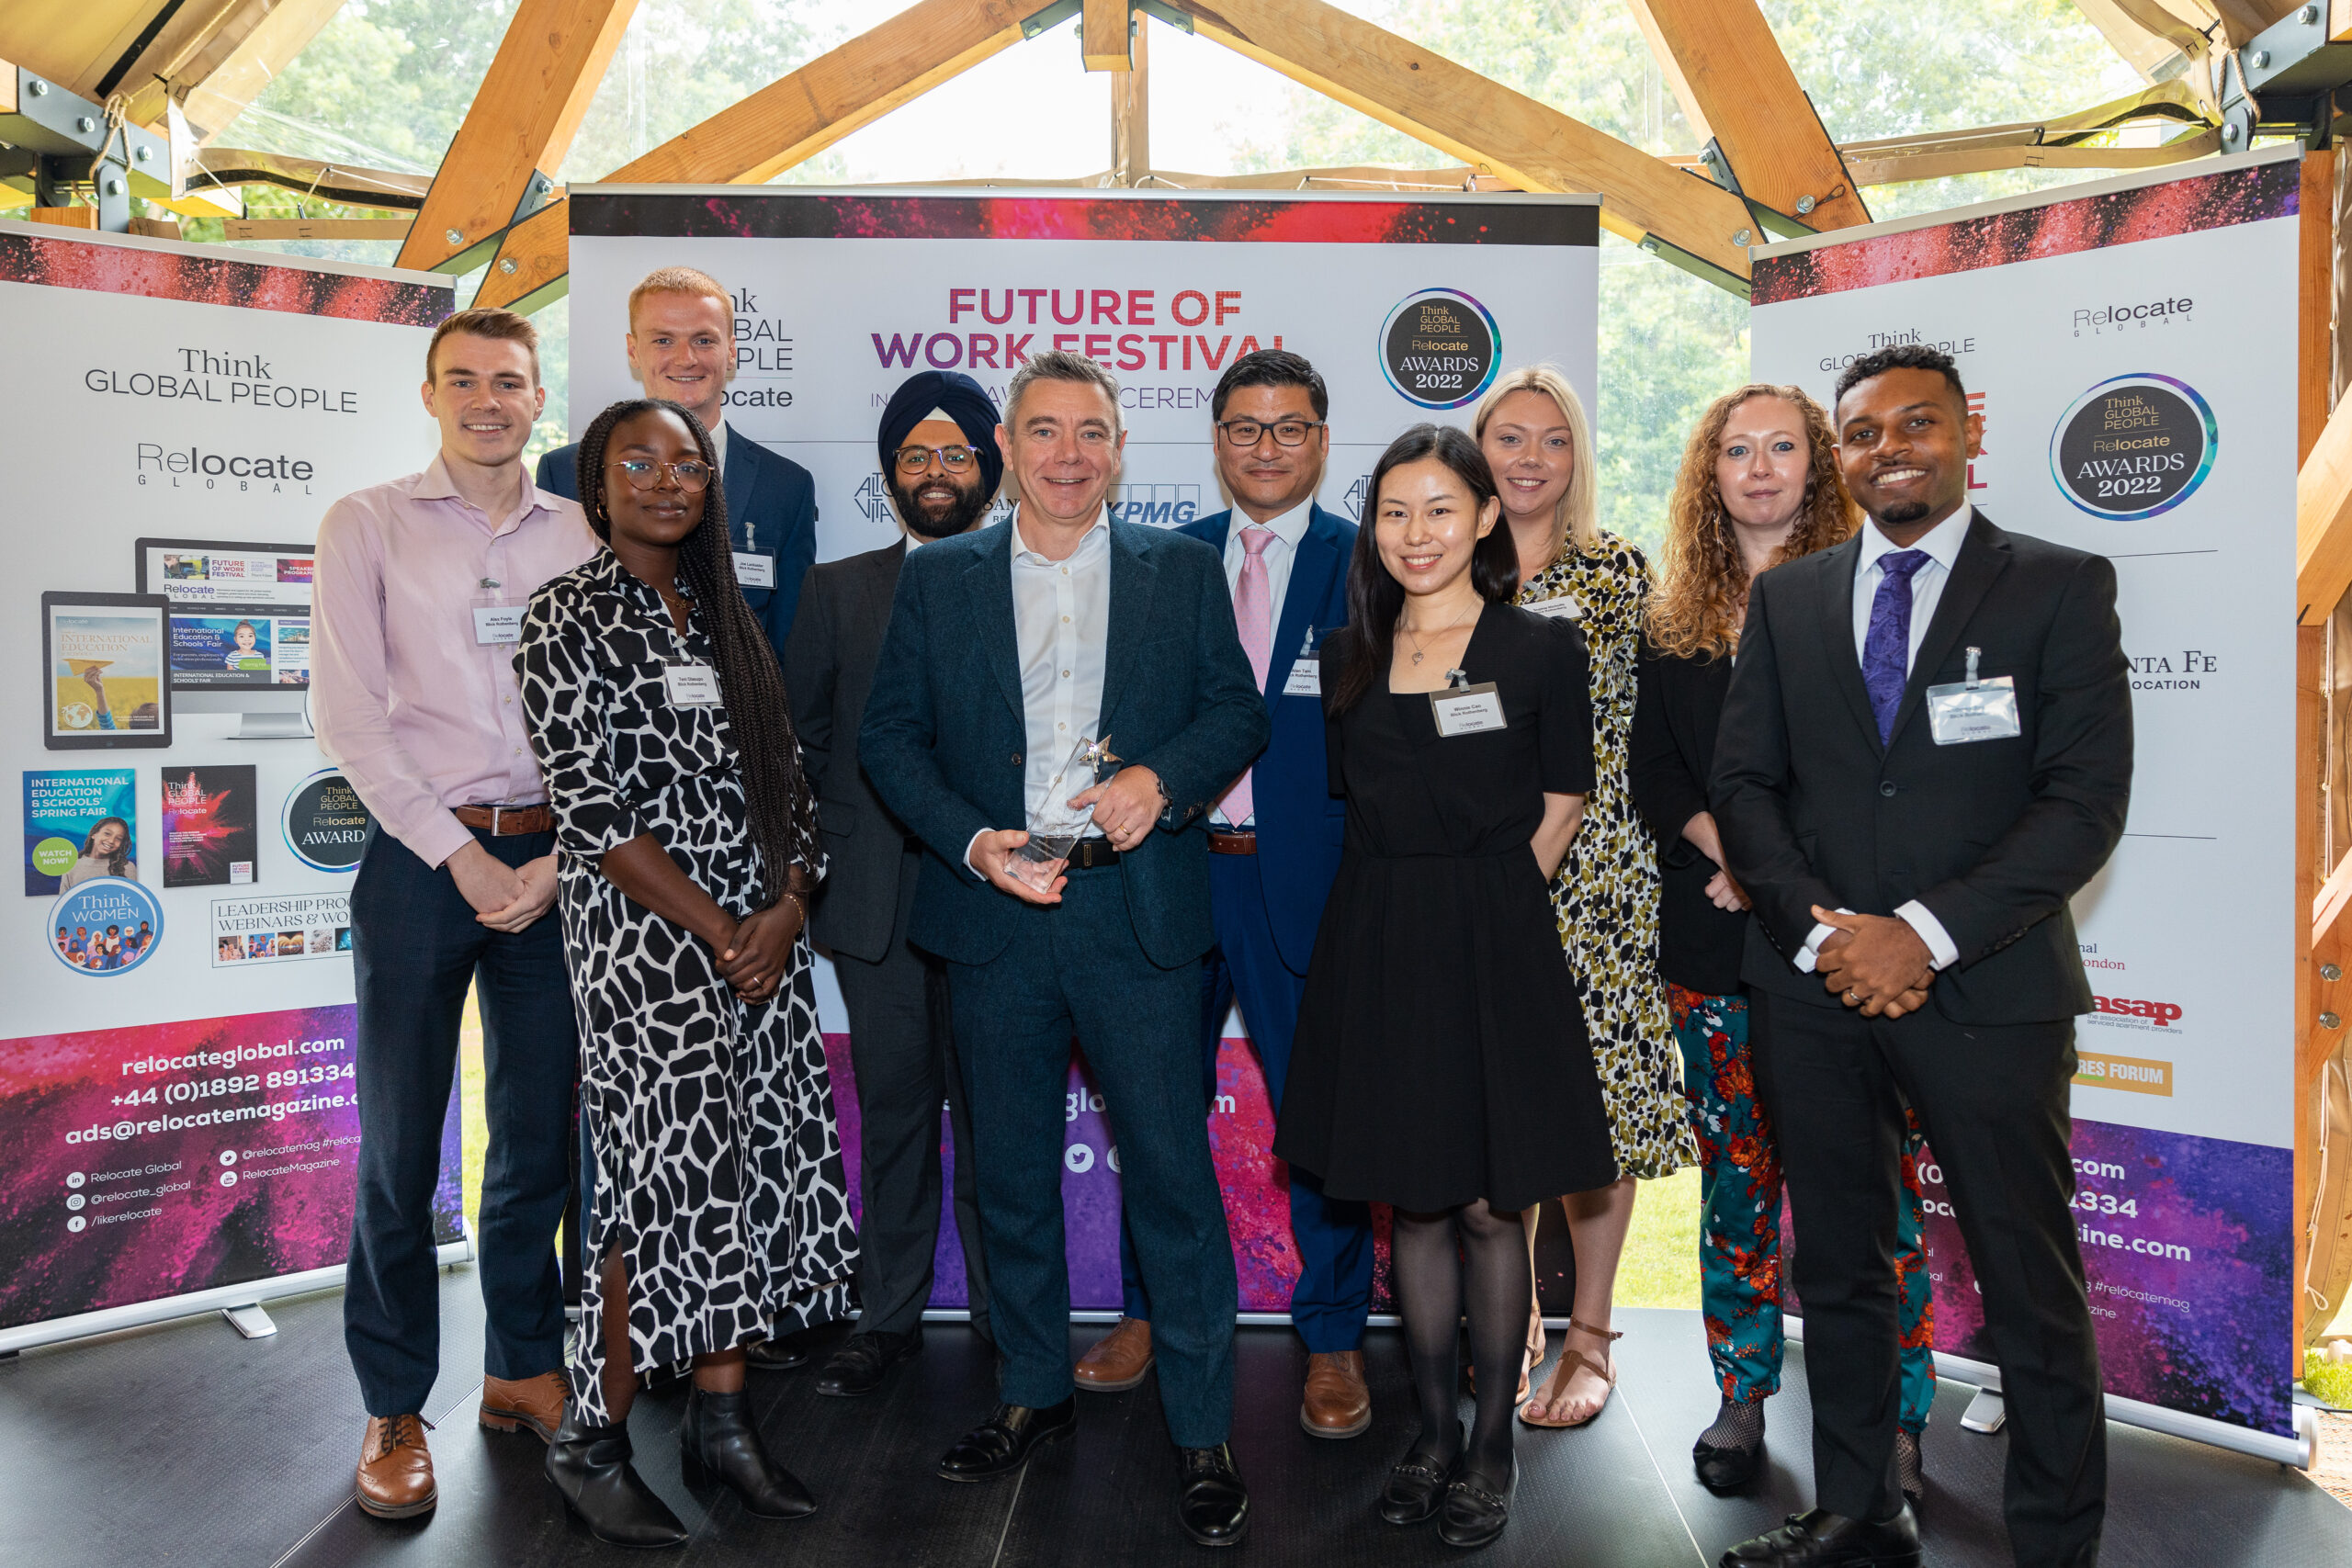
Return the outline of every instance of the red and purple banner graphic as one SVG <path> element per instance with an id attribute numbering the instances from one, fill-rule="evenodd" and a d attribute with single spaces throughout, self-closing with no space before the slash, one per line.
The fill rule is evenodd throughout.
<path id="1" fill-rule="evenodd" d="M 349 1251 L 359 1132 L 353 1055 L 356 1008 L 345 1005 L 0 1041 L 0 1329 L 339 1265 Z M 451 1097 L 434 1209 L 436 1244 L 461 1238 L 458 1108 Z"/>
<path id="2" fill-rule="evenodd" d="M 81 236 L 61 237 L 0 231 L 0 282 L 11 282 L 212 305 L 416 326 L 435 326 L 451 312 L 454 292 L 448 288 L 302 267 L 300 264 L 243 262 L 222 255 L 142 248 Z"/>

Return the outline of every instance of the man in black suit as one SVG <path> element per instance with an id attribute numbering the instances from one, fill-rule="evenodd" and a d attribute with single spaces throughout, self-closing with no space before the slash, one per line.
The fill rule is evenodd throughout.
<path id="1" fill-rule="evenodd" d="M 921 842 L 877 798 L 859 761 L 858 736 L 902 564 L 915 549 L 973 528 L 995 500 L 1003 468 L 993 437 L 997 412 L 979 384 L 961 373 L 922 372 L 904 382 L 883 412 L 876 454 L 903 538 L 888 547 L 809 569 L 786 652 L 784 672 L 830 868 L 814 902 L 812 937 L 831 953 L 849 1021 L 860 1123 L 860 1325 L 819 1372 L 819 1393 L 853 1397 L 878 1391 L 888 1370 L 922 1350 L 922 1315 L 930 1297 L 941 1211 L 940 1105 L 949 1103 L 955 1196 L 973 1325 L 988 1335 L 987 1273 L 980 1241 L 969 1125 L 954 1056 L 944 964 L 906 941 L 922 856 Z"/>
<path id="2" fill-rule="evenodd" d="M 1871 522 L 1849 542 L 1780 567 L 1756 580 L 1719 737 L 1711 792 L 1729 868 L 1754 903 L 1742 972 L 1755 997 L 1758 1088 L 1777 1129 L 1799 1236 L 1794 1281 L 1804 1303 L 1818 1507 L 1724 1554 L 1725 1568 L 1918 1563 L 1917 1524 L 1897 1484 L 1893 1455 L 1900 1403 L 1894 1251 L 1905 1101 L 1917 1110 L 1943 1171 L 1980 1287 L 2007 1404 L 2007 1520 L 2017 1562 L 2076 1568 L 2096 1562 L 2105 1507 L 2105 1434 L 2098 1360 L 2071 1209 L 2069 1084 L 2075 1064 L 2073 1019 L 2093 1006 L 2067 902 L 2103 865 L 2123 831 L 2132 762 L 2132 716 L 2109 560 L 1999 529 L 1966 503 L 1965 474 L 1982 435 L 1949 355 L 1909 345 L 1864 356 L 1840 376 L 1836 413 L 1844 479 Z"/>

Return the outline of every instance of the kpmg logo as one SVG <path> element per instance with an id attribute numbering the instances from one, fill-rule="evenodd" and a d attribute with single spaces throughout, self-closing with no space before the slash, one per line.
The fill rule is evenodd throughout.
<path id="1" fill-rule="evenodd" d="M 2193 319 L 2194 300 L 2186 296 L 2130 303 L 2111 303 L 2091 308 L 2077 308 L 2072 313 L 2073 334 L 2077 338 L 2088 332 L 2094 337 L 2129 328 L 2167 325 Z"/>
<path id="2" fill-rule="evenodd" d="M 1130 484 L 1113 487 L 1107 507 L 1114 520 L 1134 524 L 1144 524 L 1164 528 L 1188 525 L 1200 514 L 1200 486 L 1191 484 Z"/>

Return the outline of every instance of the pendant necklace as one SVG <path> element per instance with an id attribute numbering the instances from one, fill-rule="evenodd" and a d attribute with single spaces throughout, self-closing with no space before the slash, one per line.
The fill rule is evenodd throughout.
<path id="1" fill-rule="evenodd" d="M 1409 661 L 1417 667 L 1423 662 L 1424 651 L 1421 642 L 1408 623 L 1404 623 L 1403 627 L 1414 649 Z M 1477 609 L 1478 605 L 1474 602 L 1473 605 L 1440 632 L 1441 637 L 1453 629 Z"/>

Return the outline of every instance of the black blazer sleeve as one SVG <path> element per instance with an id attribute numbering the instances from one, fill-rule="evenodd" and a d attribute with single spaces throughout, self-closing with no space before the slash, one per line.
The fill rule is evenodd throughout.
<path id="1" fill-rule="evenodd" d="M 1799 953 L 1815 926 L 1811 907 L 1838 908 L 1841 901 L 1815 869 L 1795 835 L 1789 812 L 1791 755 L 1786 707 L 1772 626 L 1774 589 L 1786 587 L 1785 578 L 1768 572 L 1754 581 L 1736 666 L 1718 733 L 1710 793 L 1729 869 L 1750 897 L 1752 908 L 1775 948 L 1785 956 Z"/>
<path id="2" fill-rule="evenodd" d="M 822 798 L 825 779 L 834 755 L 834 698 L 839 671 L 831 593 L 811 567 L 805 574 L 798 592 L 799 606 L 786 644 L 783 672 L 794 724 L 800 742 L 804 769 L 812 798 Z"/>
<path id="3" fill-rule="evenodd" d="M 1637 700 L 1629 750 L 1629 786 L 1634 805 L 1657 835 L 1662 852 L 1670 852 L 1680 844 L 1682 830 L 1693 817 L 1709 809 L 1705 781 L 1697 775 L 1676 739 L 1668 707 L 1671 697 L 1668 662 L 1645 637 L 1637 674 Z"/>
<path id="4" fill-rule="evenodd" d="M 2121 647 L 2114 569 L 2104 556 L 2080 558 L 2059 603 L 2041 652 L 2031 775 L 2032 800 L 1968 871 L 1919 896 L 1954 942 L 1962 968 L 2007 945 L 2036 922 L 2055 913 L 2099 871 L 2120 839 L 2127 809 L 2134 756 L 2128 664 Z"/>

